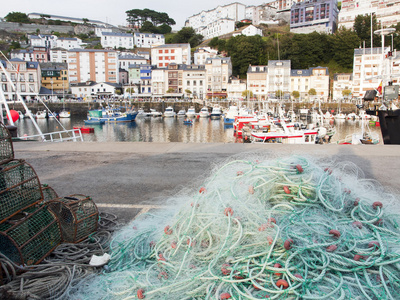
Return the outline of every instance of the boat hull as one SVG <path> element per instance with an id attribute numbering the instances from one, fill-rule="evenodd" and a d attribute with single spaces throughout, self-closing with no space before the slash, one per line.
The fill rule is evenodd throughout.
<path id="1" fill-rule="evenodd" d="M 130 122 L 134 121 L 137 115 L 137 112 L 133 112 L 135 113 L 124 113 L 120 115 L 114 115 L 98 117 L 89 116 L 88 119 L 88 121 L 97 121 L 106 123 L 115 122 Z"/>
<path id="2" fill-rule="evenodd" d="M 384 145 L 385 144 L 393 144 L 400 145 L 400 108 L 395 110 L 387 110 L 367 111 L 368 114 L 377 114 L 379 118 L 379 123 L 381 130 Z"/>

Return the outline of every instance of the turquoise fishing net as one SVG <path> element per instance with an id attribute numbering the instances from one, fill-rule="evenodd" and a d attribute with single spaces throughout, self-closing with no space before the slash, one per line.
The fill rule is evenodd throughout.
<path id="1" fill-rule="evenodd" d="M 257 158 L 232 160 L 214 169 L 210 176 L 194 191 L 176 194 L 171 210 L 158 210 L 140 217 L 115 234 L 110 247 L 111 260 L 102 272 L 88 277 L 71 288 L 68 293 L 69 299 L 314 299 L 395 299 L 400 292 L 399 281 L 400 242 L 399 217 L 396 213 L 398 197 L 395 193 L 387 191 L 375 181 L 365 179 L 362 171 L 354 163 L 338 163 L 299 156 L 292 156 L 283 158 Z"/>

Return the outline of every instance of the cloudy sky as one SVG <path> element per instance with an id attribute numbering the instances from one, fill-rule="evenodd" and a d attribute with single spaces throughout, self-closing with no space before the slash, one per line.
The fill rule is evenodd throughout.
<path id="1" fill-rule="evenodd" d="M 0 17 L 4 17 L 10 12 L 15 12 L 48 14 L 80 18 L 86 18 L 106 22 L 115 25 L 126 25 L 126 10 L 148 8 L 160 12 L 165 12 L 176 21 L 177 25 L 172 28 L 178 30 L 185 25 L 184 23 L 187 18 L 204 10 L 209 10 L 214 8 L 219 5 L 224 5 L 236 2 L 233 0 L 202 0 L 198 1 L 188 0 L 144 0 L 140 1 L 118 0 L 68 0 L 64 1 L 56 0 L 2 0 L 0 7 Z M 247 5 L 258 5 L 270 1 L 254 0 L 243 0 L 238 2 Z"/>

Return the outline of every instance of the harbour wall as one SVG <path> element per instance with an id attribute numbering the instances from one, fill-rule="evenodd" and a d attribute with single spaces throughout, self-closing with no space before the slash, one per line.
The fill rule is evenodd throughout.
<path id="1" fill-rule="evenodd" d="M 172 106 L 174 109 L 177 113 L 180 109 L 184 109 L 187 111 L 189 107 L 194 106 L 197 112 L 206 104 L 211 109 L 214 103 L 202 101 L 204 102 L 153 102 L 131 101 L 132 102 L 115 101 L 110 103 L 117 107 L 121 107 L 124 109 L 133 107 L 137 109 L 142 108 L 146 111 L 150 111 L 150 108 L 163 112 L 167 106 Z M 71 112 L 72 115 L 86 115 L 89 109 L 96 109 L 106 105 L 105 103 L 95 102 L 67 102 L 64 104 L 60 102 L 45 102 L 46 106 L 53 112 L 60 112 L 64 107 Z M 346 114 L 359 111 L 354 104 L 348 103 L 344 103 L 340 105 L 337 103 L 321 103 L 321 110 L 325 113 L 327 110 L 337 112 L 340 107 L 340 111 Z M 318 104 L 308 103 L 293 103 L 293 109 L 297 113 L 299 113 L 299 109 L 304 108 L 311 110 L 313 107 L 318 108 Z M 27 103 L 28 108 L 34 113 L 38 111 L 46 109 L 44 104 L 36 101 Z M 11 102 L 9 104 L 10 109 L 24 111 L 22 104 Z M 215 102 L 219 105 L 226 109 L 231 105 L 236 105 L 232 102 Z M 282 103 L 287 111 L 291 109 L 292 103 Z M 253 107 L 258 110 L 259 104 L 255 102 L 246 106 Z M 281 104 L 273 103 L 268 105 L 271 108 L 279 106 Z"/>
<path id="2" fill-rule="evenodd" d="M 370 180 L 373 185 L 382 185 L 385 189 L 399 195 L 400 146 L 394 145 L 292 145 L 270 144 L 200 143 L 157 143 L 135 142 L 70 142 L 60 143 L 14 142 L 15 158 L 24 159 L 33 166 L 42 184 L 48 184 L 61 196 L 76 194 L 90 195 L 101 210 L 114 213 L 122 220 L 129 221 L 139 214 L 150 210 L 168 207 L 167 200 L 183 189 L 190 191 L 198 191 L 206 178 L 222 165 L 235 159 L 250 160 L 260 156 L 269 159 L 294 155 L 299 155 L 324 162 L 346 163 L 352 171 L 357 165 L 359 177 Z"/>

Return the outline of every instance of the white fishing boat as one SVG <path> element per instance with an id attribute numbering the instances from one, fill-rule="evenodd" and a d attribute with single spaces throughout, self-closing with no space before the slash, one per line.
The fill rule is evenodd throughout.
<path id="1" fill-rule="evenodd" d="M 71 116 L 70 112 L 65 110 L 63 110 L 59 113 L 59 117 L 62 118 L 70 118 Z"/>
<path id="2" fill-rule="evenodd" d="M 170 106 L 166 108 L 164 112 L 164 117 L 167 118 L 174 117 L 176 116 L 176 112 L 174 110 L 172 106 Z"/>
<path id="3" fill-rule="evenodd" d="M 186 115 L 186 110 L 184 109 L 182 109 L 178 111 L 177 116 L 178 117 L 185 117 Z"/>
<path id="4" fill-rule="evenodd" d="M 215 106 L 215 108 L 214 106 L 210 115 L 210 118 L 213 119 L 220 119 L 222 115 L 222 111 L 220 107 Z"/>
<path id="5" fill-rule="evenodd" d="M 154 117 L 162 117 L 163 114 L 160 112 L 154 109 L 150 109 L 150 113 L 148 113 L 149 116 Z"/>
<path id="6" fill-rule="evenodd" d="M 186 113 L 187 118 L 193 118 L 197 116 L 197 114 L 194 107 L 190 107 Z"/>
<path id="7" fill-rule="evenodd" d="M 199 116 L 202 118 L 206 118 L 210 117 L 210 114 L 207 107 L 203 107 L 203 109 L 202 107 L 199 113 Z"/>

